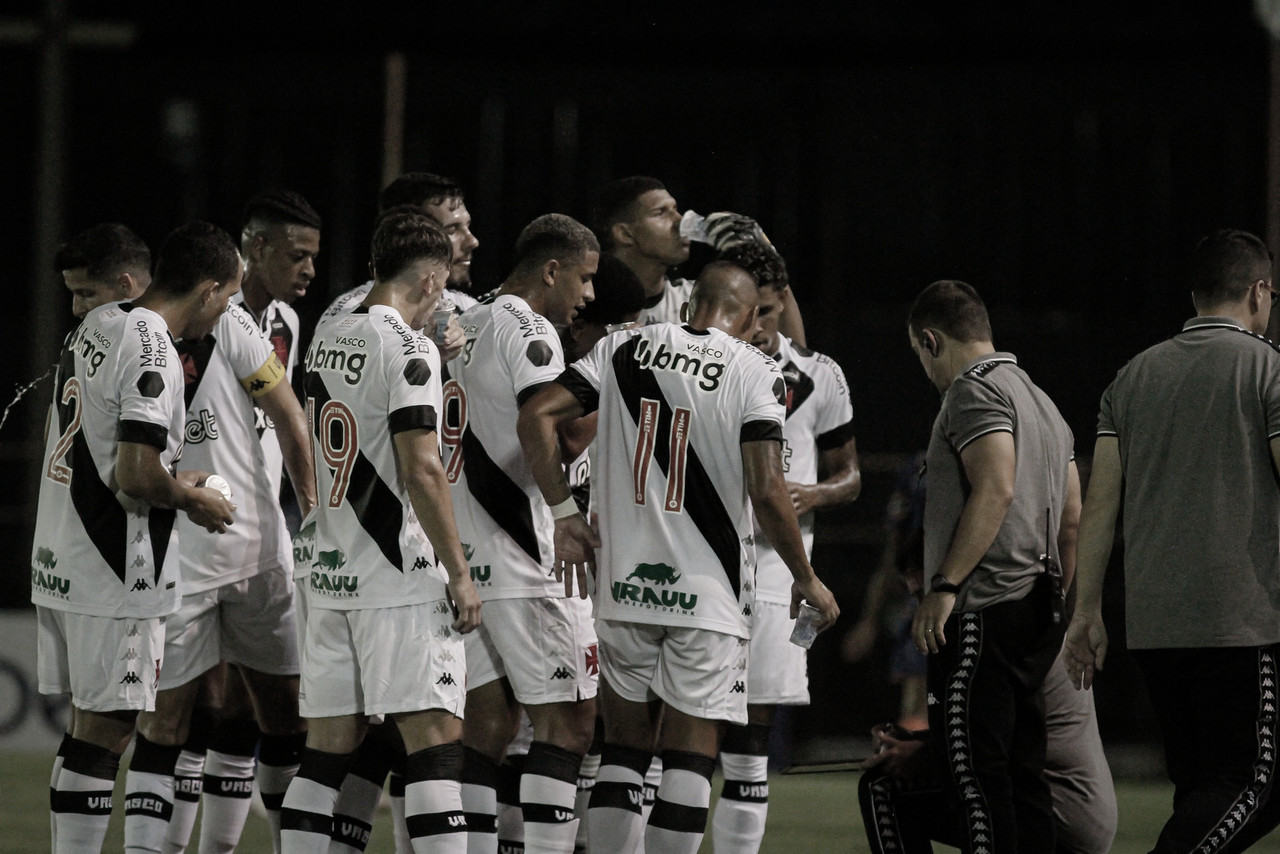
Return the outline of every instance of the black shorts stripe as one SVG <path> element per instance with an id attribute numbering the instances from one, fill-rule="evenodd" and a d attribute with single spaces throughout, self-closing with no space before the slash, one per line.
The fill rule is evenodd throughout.
<path id="1" fill-rule="evenodd" d="M 113 799 L 111 789 L 99 791 L 52 791 L 50 799 L 51 811 L 55 813 L 85 815 L 109 815 L 113 808 Z"/>
<path id="2" fill-rule="evenodd" d="M 489 455 L 483 445 L 468 426 L 463 432 L 461 446 L 463 454 L 463 466 L 467 481 L 468 490 L 474 499 L 502 530 L 506 532 L 531 559 L 540 564 L 542 560 L 533 521 L 530 499 L 524 492 Z"/>
<path id="3" fill-rule="evenodd" d="M 282 831 L 319 834 L 328 837 L 332 837 L 334 820 L 332 816 L 291 808 L 284 808 L 280 814 L 280 825 Z"/>
<path id="4" fill-rule="evenodd" d="M 465 814 L 459 810 L 441 813 L 410 815 L 406 819 L 410 837 L 416 839 L 436 835 L 456 833 L 466 833 L 469 829 Z"/>
<path id="5" fill-rule="evenodd" d="M 345 501 L 351 506 L 358 521 L 391 565 L 403 573 L 404 567 L 403 556 L 400 549 L 399 536 L 404 520 L 404 506 L 394 490 L 382 480 L 373 464 L 363 452 L 358 449 L 351 469 Z M 320 419 L 322 407 L 332 399 L 319 373 L 309 372 L 305 380 L 306 394 L 315 400 L 313 415 L 315 422 L 310 427 L 317 442 L 325 440 L 320 434 Z"/>
<path id="6" fill-rule="evenodd" d="M 623 810 L 638 814 L 642 813 L 643 793 L 640 785 L 633 785 L 621 782 L 597 780 L 592 790 L 589 805 L 589 809 L 604 808 L 611 808 Z"/>
<path id="7" fill-rule="evenodd" d="M 648 822 L 650 826 L 681 833 L 701 834 L 705 831 L 708 813 L 708 808 L 677 804 L 657 798 Z"/>
<path id="8" fill-rule="evenodd" d="M 728 578 L 735 600 L 740 590 L 741 552 L 737 530 L 695 448 L 690 443 L 686 453 L 684 509 L 719 560 Z M 623 402 L 635 423 L 639 424 L 642 398 L 661 402 L 657 426 L 657 436 L 669 435 L 673 409 L 651 369 L 642 368 L 634 356 L 638 345 L 644 338 L 635 336 L 620 346 L 612 356 L 613 368 Z M 665 476 L 669 476 L 670 444 L 661 440 L 654 443 L 653 458 Z"/>

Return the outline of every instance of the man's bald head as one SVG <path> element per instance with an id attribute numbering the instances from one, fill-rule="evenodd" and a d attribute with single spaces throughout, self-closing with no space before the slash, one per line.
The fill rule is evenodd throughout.
<path id="1" fill-rule="evenodd" d="M 757 280 L 741 266 L 725 261 L 714 261 L 703 268 L 691 293 L 688 309 L 691 327 L 702 329 L 716 327 L 735 337 L 749 341 L 754 331 L 759 296 Z"/>

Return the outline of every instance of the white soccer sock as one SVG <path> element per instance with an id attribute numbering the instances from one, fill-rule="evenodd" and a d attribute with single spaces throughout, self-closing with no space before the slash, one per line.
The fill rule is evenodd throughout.
<path id="1" fill-rule="evenodd" d="M 577 832 L 577 821 L 574 814 L 578 772 L 582 762 L 582 755 L 546 742 L 536 741 L 530 747 L 520 785 L 520 797 L 524 822 L 525 851 L 529 854 L 572 854 Z"/>
<path id="2" fill-rule="evenodd" d="M 464 854 L 468 849 L 468 837 L 462 802 L 460 782 L 463 770 L 463 750 L 461 742 L 452 742 L 414 752 L 406 758 L 405 787 L 406 821 L 415 854 Z"/>
<path id="3" fill-rule="evenodd" d="M 382 744 L 374 739 L 366 738 L 356 752 L 353 763 L 342 783 L 334 809 L 333 831 L 329 854 L 357 854 L 364 851 L 369 839 L 376 810 L 381 798 L 383 782 L 389 769 L 390 757 Z"/>
<path id="4" fill-rule="evenodd" d="M 667 750 L 662 753 L 664 770 L 652 813 L 645 832 L 645 851 L 649 854 L 697 854 L 705 829 L 709 804 L 714 758 L 685 751 Z"/>
<path id="5" fill-rule="evenodd" d="M 589 800 L 601 765 L 601 756 L 599 752 L 588 752 L 584 757 L 579 769 L 577 781 L 577 793 L 575 799 L 575 813 L 579 821 L 577 833 L 575 840 L 575 851 L 586 851 L 587 843 L 587 821 Z"/>
<path id="6" fill-rule="evenodd" d="M 50 816 L 51 850 L 57 851 L 57 825 L 54 806 L 57 800 L 57 787 L 58 777 L 63 765 L 68 746 L 72 739 L 70 732 L 64 734 L 54 760 L 50 783 Z"/>
<path id="7" fill-rule="evenodd" d="M 496 825 L 497 803 L 497 788 L 499 780 L 499 765 L 487 756 L 471 748 L 464 748 L 464 760 L 462 776 L 461 797 L 467 825 L 468 844 L 467 849 L 468 854 L 494 854 L 497 850 L 497 830 Z"/>
<path id="8" fill-rule="evenodd" d="M 187 847 L 198 811 L 202 786 L 202 777 L 206 753 L 190 751 L 190 740 L 179 754 L 174 773 L 175 785 L 172 815 L 162 848 L 163 854 L 181 854 Z"/>
<path id="9" fill-rule="evenodd" d="M 112 792 L 118 771 L 120 757 L 107 749 L 71 737 L 67 743 L 50 808 L 56 828 L 54 854 L 82 854 L 87 851 L 101 851 L 113 805 Z"/>
<path id="10" fill-rule="evenodd" d="M 590 851 L 605 854 L 633 854 L 642 850 L 644 835 L 642 812 L 644 774 L 651 764 L 652 755 L 648 752 L 614 744 L 604 744 L 599 769 L 589 803 L 588 836 Z"/>
<path id="11" fill-rule="evenodd" d="M 663 774 L 663 761 L 660 755 L 655 755 L 644 775 L 642 814 L 643 822 L 647 825 L 652 810 L 655 802 L 656 796 Z"/>
<path id="12" fill-rule="evenodd" d="M 714 851 L 718 854 L 756 854 L 759 850 L 765 830 L 768 806 L 768 756 L 721 752 L 720 759 L 724 780 L 724 786 L 712 820 Z"/>
<path id="13" fill-rule="evenodd" d="M 125 796 L 124 847 L 127 854 L 160 854 L 168 830 L 168 824 L 172 814 L 175 783 L 174 774 L 180 746 L 164 746 L 149 741 L 140 732 L 135 735 L 134 751 L 125 782 Z"/>
<path id="14" fill-rule="evenodd" d="M 496 821 L 497 830 L 498 854 L 522 854 L 525 850 L 525 825 L 521 802 L 520 789 L 527 753 L 507 754 L 498 771 Z"/>
<path id="15" fill-rule="evenodd" d="M 288 789 L 281 808 L 281 834 L 282 854 L 327 854 L 331 842 L 334 808 L 341 785 L 354 754 L 333 754 L 307 748 L 303 752 L 299 770 Z"/>
<path id="16" fill-rule="evenodd" d="M 259 743 L 255 778 L 272 833 L 274 851 L 280 851 L 280 808 L 290 782 L 297 773 L 301 753 L 305 745 L 305 732 L 283 735 L 272 735 L 262 734 Z"/>
<path id="17" fill-rule="evenodd" d="M 405 810 L 405 786 L 403 768 L 391 772 L 388 782 L 388 788 L 393 824 L 393 834 L 395 845 L 395 854 L 412 854 L 412 844 L 408 834 Z"/>
<path id="18" fill-rule="evenodd" d="M 199 844 L 200 854 L 231 854 L 239 841 L 251 804 L 254 769 L 254 753 L 258 738 L 257 725 L 251 721 L 229 720 L 220 723 L 211 737 L 204 768 L 201 801 L 203 814 Z"/>

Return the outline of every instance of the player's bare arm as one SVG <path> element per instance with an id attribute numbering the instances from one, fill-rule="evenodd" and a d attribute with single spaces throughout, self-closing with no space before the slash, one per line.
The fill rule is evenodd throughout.
<path id="1" fill-rule="evenodd" d="M 1096 442 L 1088 494 L 1081 515 L 1075 578 L 1075 611 L 1066 632 L 1064 660 L 1073 684 L 1080 688 L 1090 688 L 1097 672 L 1103 668 L 1108 642 L 1101 612 L 1102 587 L 1113 544 L 1122 495 L 1123 477 L 1119 453 L 1119 440 L 1113 436 L 1099 436 Z M 1277 440 L 1272 440 L 1272 455 L 1276 455 Z"/>
<path id="2" fill-rule="evenodd" d="M 1063 574 L 1063 587 L 1073 597 L 1072 586 L 1076 567 L 1078 538 L 1082 505 L 1081 485 L 1077 465 L 1073 460 L 1068 467 L 1067 494 L 1062 513 L 1057 541 L 1060 563 Z"/>
<path id="3" fill-rule="evenodd" d="M 1016 468 L 1016 451 L 1013 433 L 998 431 L 984 435 L 965 446 L 960 454 L 966 477 L 972 487 L 959 519 L 951 545 L 939 568 L 939 573 L 950 583 L 961 584 L 973 571 L 994 542 L 1013 499 Z M 956 593 L 927 592 L 913 618 L 912 635 L 917 648 L 926 653 L 935 653 L 947 642 L 943 630 L 954 606 Z"/>
<path id="4" fill-rule="evenodd" d="M 152 445 L 130 442 L 119 442 L 117 448 L 116 480 L 122 492 L 131 498 L 156 507 L 177 509 L 185 511 L 193 523 L 204 526 L 211 532 L 224 533 L 233 520 L 234 505 L 227 501 L 218 490 L 184 484 L 171 476 L 160 460 L 160 450 Z"/>
<path id="5" fill-rule="evenodd" d="M 566 595 L 573 595 L 576 582 L 578 595 L 585 598 L 589 589 L 588 573 L 594 569 L 594 551 L 600 544 L 599 538 L 585 517 L 565 502 L 574 502 L 565 473 L 560 450 L 558 425 L 567 420 L 580 417 L 585 413 L 582 404 L 567 388 L 553 381 L 547 384 L 521 406 L 517 423 L 517 433 L 526 458 L 541 492 L 556 517 L 554 539 L 555 554 L 553 567 L 558 577 L 564 579 Z"/>
<path id="6" fill-rule="evenodd" d="M 470 573 L 457 530 L 448 483 L 439 451 L 436 431 L 418 428 L 395 433 L 393 438 L 398 470 L 410 499 L 414 512 L 448 575 L 448 589 L 457 611 L 453 629 L 465 634 L 479 626 L 481 621 L 481 600 L 470 578 Z"/>
<path id="7" fill-rule="evenodd" d="M 846 443 L 838 447 L 826 449 L 820 452 L 818 462 L 821 479 L 815 484 L 801 484 L 788 481 L 787 486 L 798 517 L 817 508 L 852 502 L 859 496 L 861 487 L 861 477 L 855 437 L 850 437 Z"/>
<path id="8" fill-rule="evenodd" d="M 789 338 L 793 343 L 802 347 L 807 347 L 804 325 L 800 310 L 791 287 L 785 287 L 782 292 L 783 307 L 779 323 L 779 332 Z"/>
<path id="9" fill-rule="evenodd" d="M 819 632 L 833 625 L 839 614 L 839 608 L 832 594 L 817 577 L 807 557 L 799 525 L 782 473 L 781 445 L 775 440 L 756 440 L 741 443 L 744 478 L 758 523 L 791 573 L 794 580 L 791 616 L 796 619 L 801 598 L 820 611 L 821 617 L 818 626 Z"/>
<path id="10" fill-rule="evenodd" d="M 281 381 L 256 400 L 268 417 L 274 422 L 283 456 L 284 465 L 294 489 L 303 517 L 316 505 L 316 492 L 314 462 L 310 447 L 305 414 L 290 385 Z"/>

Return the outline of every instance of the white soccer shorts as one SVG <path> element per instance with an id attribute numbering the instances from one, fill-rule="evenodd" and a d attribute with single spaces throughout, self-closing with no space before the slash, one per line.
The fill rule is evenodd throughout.
<path id="1" fill-rule="evenodd" d="M 795 623 L 790 616 L 790 606 L 756 599 L 754 608 L 749 658 L 747 693 L 749 703 L 765 705 L 808 705 L 810 701 L 807 673 L 807 650 L 788 641 Z"/>
<path id="2" fill-rule="evenodd" d="M 528 599 L 498 599 L 485 602 L 483 622 L 480 628 L 466 636 L 468 687 L 474 688 L 506 676 L 516 698 L 521 704 L 534 705 L 587 699 L 596 696 L 598 674 L 597 643 L 590 601 L 578 598 L 532 598 Z"/>
<path id="3" fill-rule="evenodd" d="M 67 612 L 38 606 L 37 672 L 40 694 L 59 694 L 71 692 L 74 707 L 95 712 L 108 712 L 124 710 L 153 711 L 163 653 L 165 618 L 110 618 Z"/>

